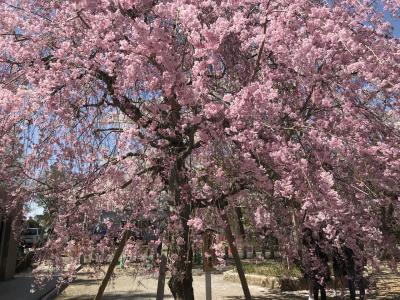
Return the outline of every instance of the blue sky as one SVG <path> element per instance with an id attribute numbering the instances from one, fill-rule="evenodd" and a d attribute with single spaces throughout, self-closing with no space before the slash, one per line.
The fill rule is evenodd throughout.
<path id="1" fill-rule="evenodd" d="M 395 37 L 399 38 L 400 36 L 400 19 L 392 17 L 390 13 L 385 13 L 385 17 L 386 21 L 390 22 L 392 25 L 394 29 L 393 33 Z M 379 2 L 376 2 L 375 6 L 379 12 L 383 10 L 383 6 L 382 1 L 378 1 Z"/>
<path id="2" fill-rule="evenodd" d="M 400 19 L 391 17 L 390 15 L 386 14 L 385 19 L 390 22 L 394 28 L 394 32 L 393 32 L 395 37 L 399 38 L 400 36 Z"/>

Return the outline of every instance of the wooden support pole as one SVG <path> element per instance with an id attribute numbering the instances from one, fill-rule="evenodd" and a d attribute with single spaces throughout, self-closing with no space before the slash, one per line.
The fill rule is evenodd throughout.
<path id="1" fill-rule="evenodd" d="M 229 244 L 236 266 L 237 271 L 239 276 L 243 291 L 245 298 L 245 300 L 251 300 L 251 296 L 243 268 L 237 248 L 235 245 L 235 239 L 232 233 L 231 227 L 230 224 L 229 219 L 225 211 L 220 211 L 220 214 L 222 219 L 225 223 L 225 234 Z"/>
<path id="2" fill-rule="evenodd" d="M 111 277 L 115 267 L 118 263 L 118 261 L 129 237 L 130 237 L 131 233 L 129 230 L 125 230 L 122 236 L 122 238 L 118 246 L 111 262 L 108 268 L 105 276 L 102 281 L 101 285 L 99 287 L 97 294 L 94 299 L 94 300 L 98 300 L 102 299 L 102 297 L 106 288 Z"/>
<path id="3" fill-rule="evenodd" d="M 212 300 L 212 294 L 211 277 L 211 272 L 207 271 L 205 271 L 205 279 L 206 295 L 206 300 Z"/>

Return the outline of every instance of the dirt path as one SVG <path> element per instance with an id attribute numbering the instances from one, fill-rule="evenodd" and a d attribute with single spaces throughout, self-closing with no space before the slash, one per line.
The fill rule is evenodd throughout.
<path id="1" fill-rule="evenodd" d="M 156 294 L 157 282 L 156 276 L 135 276 L 127 270 L 117 270 L 116 276 L 107 288 L 103 299 L 112 300 L 143 299 L 155 299 Z M 78 274 L 77 278 L 56 300 L 80 300 L 93 299 L 94 296 L 100 283 L 100 279 L 91 278 L 83 268 Z M 376 287 L 368 297 L 368 299 L 385 300 L 400 300 L 400 277 L 386 271 L 375 277 L 377 281 Z M 212 277 L 212 292 L 213 300 L 244 300 L 240 284 L 224 281 L 221 274 L 214 274 Z M 254 300 L 308 300 L 307 291 L 300 291 L 283 293 L 256 286 L 250 286 L 250 290 Z M 194 279 L 193 283 L 195 294 L 195 299 L 205 299 L 205 292 L 204 288 L 205 278 L 202 272 L 194 272 Z M 166 284 L 165 291 L 165 299 L 173 299 Z M 339 299 L 333 297 L 333 291 L 328 290 L 328 299 Z"/>
<path id="2" fill-rule="evenodd" d="M 400 275 L 391 272 L 387 270 L 383 270 L 381 273 L 375 276 L 376 280 L 376 288 L 371 292 L 376 297 L 370 299 L 385 300 L 400 300 Z"/>

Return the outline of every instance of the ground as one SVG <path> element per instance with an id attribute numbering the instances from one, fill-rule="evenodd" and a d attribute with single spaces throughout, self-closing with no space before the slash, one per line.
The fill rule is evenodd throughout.
<path id="1" fill-rule="evenodd" d="M 13 279 L 5 281 L 0 281 L 0 300 L 36 300 L 40 299 L 49 292 L 55 287 L 57 282 L 56 278 L 48 282 L 41 288 L 37 290 L 33 293 L 30 294 L 31 286 L 34 282 L 34 278 L 31 270 L 29 269 L 15 275 Z"/>
<path id="2" fill-rule="evenodd" d="M 109 284 L 103 299 L 112 300 L 155 299 L 156 295 L 157 283 L 156 276 L 133 276 L 130 271 L 117 269 L 117 274 L 113 281 Z M 91 278 L 84 267 L 78 274 L 76 279 L 56 300 L 81 300 L 92 299 L 95 295 L 101 279 Z M 377 278 L 378 280 L 377 285 L 379 293 L 372 291 L 367 299 L 386 300 L 400 300 L 400 277 L 388 272 L 383 272 Z M 212 275 L 212 290 L 213 300 L 237 300 L 244 299 L 240 284 L 224 281 L 221 273 Z M 283 293 L 255 286 L 250 286 L 250 290 L 254 300 L 268 299 L 273 300 L 288 300 L 307 299 L 307 291 L 289 292 Z M 205 290 L 204 286 L 205 278 L 203 273 L 199 270 L 194 270 L 194 290 L 196 299 L 205 299 Z M 166 284 L 165 291 L 165 299 L 173 299 Z M 333 291 L 328 291 L 329 299 L 334 299 L 333 295 Z"/>

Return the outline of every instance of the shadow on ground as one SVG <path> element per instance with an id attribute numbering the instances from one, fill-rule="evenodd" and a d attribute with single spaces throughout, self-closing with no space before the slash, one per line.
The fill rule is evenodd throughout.
<path id="1" fill-rule="evenodd" d="M 267 295 L 263 296 L 252 296 L 252 300 L 295 300 L 302 300 L 306 299 L 302 296 L 302 297 L 294 295 L 280 295 L 282 296 L 272 295 L 269 296 Z M 244 296 L 228 296 L 224 297 L 224 300 L 243 300 L 245 299 Z"/>
<path id="2" fill-rule="evenodd" d="M 97 285 L 101 283 L 101 281 L 97 279 L 77 279 L 73 281 L 74 285 L 90 285 L 92 284 Z"/>
<path id="3" fill-rule="evenodd" d="M 386 295 L 382 297 L 382 296 L 376 299 L 383 300 L 400 300 L 400 295 L 399 295 L 396 293 L 387 293 Z"/>
<path id="4" fill-rule="evenodd" d="M 30 292 L 31 288 L 34 283 L 34 278 L 30 270 L 15 275 L 15 277 L 9 280 L 0 282 L 0 300 L 36 300 L 41 298 L 50 291 L 56 286 L 57 279 L 55 278 L 44 282 L 44 285 L 39 288 L 33 293 Z"/>
<path id="5" fill-rule="evenodd" d="M 131 293 L 117 293 L 113 294 L 107 294 L 102 297 L 103 300 L 140 300 L 155 299 L 157 294 L 153 293 L 143 293 L 134 295 Z M 71 298 L 67 298 L 65 299 L 72 300 L 93 300 L 93 296 L 85 295 L 81 295 L 83 296 L 78 296 Z M 166 295 L 168 296 L 164 296 L 164 299 L 174 299 L 172 298 L 174 297 Z"/>

